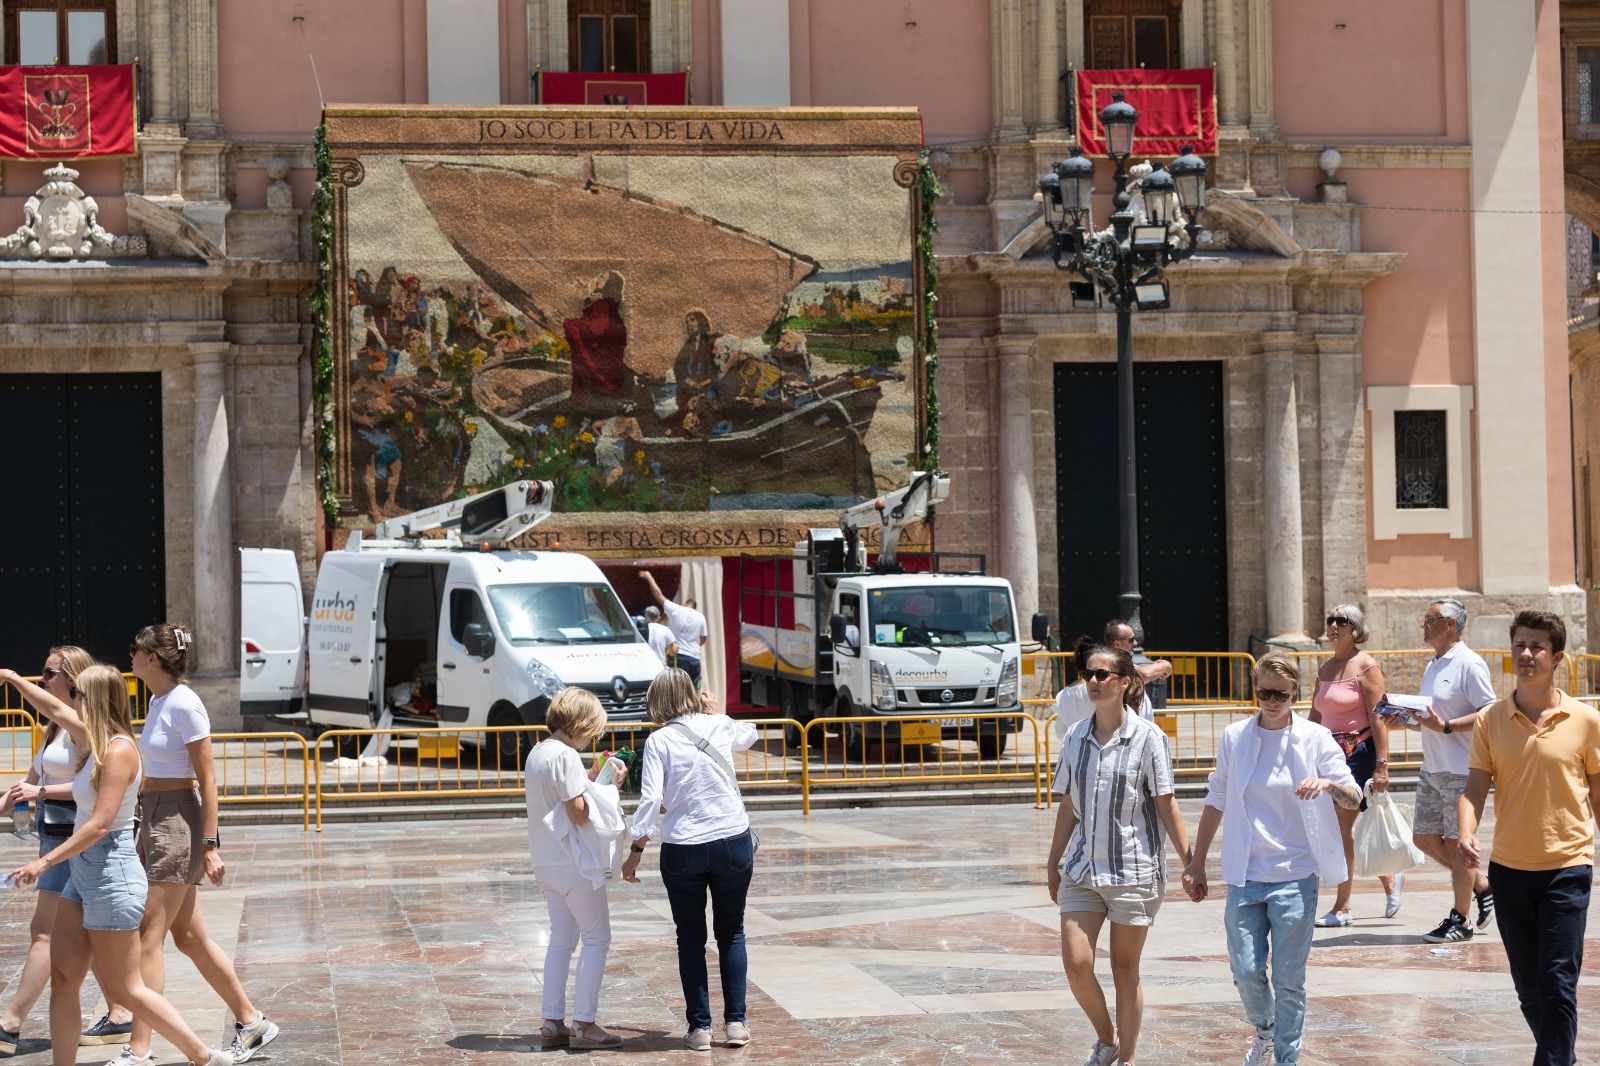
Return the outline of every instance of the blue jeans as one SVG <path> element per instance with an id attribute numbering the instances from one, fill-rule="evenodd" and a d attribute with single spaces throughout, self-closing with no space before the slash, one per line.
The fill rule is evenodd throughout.
<path id="1" fill-rule="evenodd" d="M 1228 886 L 1225 923 L 1232 975 L 1247 1018 L 1258 1032 L 1274 1035 L 1276 1060 L 1280 1065 L 1298 1062 L 1305 1016 L 1305 973 L 1313 937 L 1318 880 L 1314 874 L 1300 880 L 1275 883 L 1249 881 L 1242 887 Z M 1268 967 L 1269 941 L 1272 964 L 1269 984 Z"/>
<path id="2" fill-rule="evenodd" d="M 706 895 L 709 888 L 724 1004 L 724 1022 L 746 1021 L 747 959 L 743 926 L 747 895 L 753 872 L 754 838 L 748 829 L 739 835 L 705 843 L 682 845 L 664 843 L 661 848 L 661 870 L 676 928 L 680 981 L 686 1001 L 686 1016 L 689 1029 L 712 1027 L 706 959 Z"/>

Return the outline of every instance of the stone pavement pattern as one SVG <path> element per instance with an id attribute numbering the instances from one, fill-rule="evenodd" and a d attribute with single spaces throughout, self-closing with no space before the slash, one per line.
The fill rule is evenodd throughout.
<path id="1" fill-rule="evenodd" d="M 760 1063 L 964 1064 L 1081 1062 L 1092 1035 L 1067 992 L 1058 957 L 1057 915 L 1045 896 L 1042 865 L 1054 814 L 1021 806 L 967 806 L 759 814 L 761 844 L 747 922 L 751 961 L 750 1018 L 756 1041 L 741 1052 L 716 1047 L 709 1058 Z M 525 853 L 525 823 L 512 820 L 336 825 L 317 835 L 282 827 L 244 827 L 229 834 L 227 887 L 202 890 L 206 918 L 257 1003 L 283 1026 L 283 1037 L 254 1061 L 305 1066 L 379 1063 L 503 1066 L 534 1061 L 546 914 Z M 1492 934 L 1434 955 L 1419 939 L 1448 908 L 1444 871 L 1426 868 L 1410 875 L 1400 916 L 1385 921 L 1376 881 L 1359 883 L 1353 929 L 1319 931 L 1309 978 L 1310 1016 L 1303 1064 L 1525 1064 L 1532 1046 L 1514 1001 L 1500 943 Z M 1188 904 L 1174 882 L 1145 952 L 1146 1018 L 1141 1063 L 1238 1063 L 1248 1036 L 1226 966 L 1220 893 L 1203 905 Z M 587 1053 L 628 1063 L 705 1061 L 678 1045 L 683 1022 L 672 928 L 652 846 L 643 884 L 612 889 L 614 953 L 602 995 L 601 1021 L 628 1038 L 623 1051 Z M 171 956 L 168 992 L 203 1037 L 218 1034 L 230 1019 L 186 959 Z M 1583 1063 L 1600 1061 L 1600 916 L 1591 914 L 1588 959 L 1580 992 Z M 14 982 L 33 897 L 0 897 L 0 981 Z M 17 1066 L 48 1064 L 46 1004 L 29 1018 Z M 0 837 L 0 863 L 16 866 L 29 846 Z M 105 1062 L 105 1050 L 82 1049 L 79 1062 Z M 158 1062 L 174 1065 L 179 1058 L 158 1041 Z M 1183 804 L 1192 831 L 1199 804 Z"/>

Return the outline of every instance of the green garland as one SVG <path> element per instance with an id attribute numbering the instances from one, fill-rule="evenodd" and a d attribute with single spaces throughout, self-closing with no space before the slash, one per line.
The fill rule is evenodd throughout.
<path id="1" fill-rule="evenodd" d="M 316 277 L 308 302 L 315 334 L 315 352 L 313 364 L 313 403 L 317 457 L 316 472 L 319 496 L 325 517 L 330 525 L 337 519 L 339 507 L 334 485 L 335 481 L 336 441 L 334 430 L 333 401 L 334 374 L 332 305 L 333 235 L 332 217 L 333 187 L 331 156 L 326 139 L 326 126 L 317 127 L 314 138 L 317 178 L 313 207 L 313 237 Z"/>
<path id="2" fill-rule="evenodd" d="M 939 228 L 936 213 L 936 205 L 943 193 L 942 185 L 929 164 L 930 150 L 924 149 L 919 156 L 921 206 L 917 244 L 922 266 L 925 331 L 923 352 L 925 369 L 924 410 L 926 428 L 923 444 L 925 470 L 939 470 L 939 405 L 936 381 L 938 362 L 938 332 L 936 315 L 938 271 L 932 241 Z"/>

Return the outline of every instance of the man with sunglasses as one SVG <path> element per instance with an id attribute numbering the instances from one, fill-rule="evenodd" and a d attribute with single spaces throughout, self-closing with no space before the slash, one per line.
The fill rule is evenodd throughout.
<path id="1" fill-rule="evenodd" d="M 1450 597 L 1431 602 L 1420 620 L 1423 640 L 1435 653 L 1424 672 L 1419 695 L 1430 701 L 1431 714 L 1410 728 L 1421 729 L 1423 757 L 1413 808 L 1413 841 L 1419 849 L 1451 871 L 1453 906 L 1446 918 L 1423 939 L 1431 944 L 1469 941 L 1476 931 L 1483 931 L 1493 922 L 1493 895 L 1484 872 L 1466 868 L 1459 859 L 1457 806 L 1467 781 L 1468 761 L 1477 712 L 1497 699 L 1486 662 L 1463 642 L 1467 613 L 1463 603 Z M 1474 895 L 1478 904 L 1475 923 L 1467 917 Z"/>
<path id="2" fill-rule="evenodd" d="M 1164 660 L 1152 660 L 1147 658 L 1137 643 L 1132 625 L 1118 617 L 1107 622 L 1103 635 L 1106 646 L 1129 653 L 1134 659 L 1136 671 L 1146 688 L 1137 714 L 1147 720 L 1154 720 L 1154 707 L 1150 694 L 1150 686 L 1159 684 L 1164 686 L 1172 673 L 1172 664 Z"/>

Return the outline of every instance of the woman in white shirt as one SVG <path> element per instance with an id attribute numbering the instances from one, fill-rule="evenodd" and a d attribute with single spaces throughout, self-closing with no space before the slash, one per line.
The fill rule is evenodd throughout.
<path id="1" fill-rule="evenodd" d="M 1358 808 L 1362 797 L 1342 750 L 1327 728 L 1292 713 L 1300 674 L 1288 659 L 1266 657 L 1254 672 L 1258 714 L 1228 726 L 1221 738 L 1190 861 L 1183 876 L 1186 889 L 1196 902 L 1207 897 L 1206 854 L 1220 825 L 1224 833 L 1221 873 L 1228 886 L 1225 923 L 1232 972 L 1246 1015 L 1256 1030 L 1243 1064 L 1297 1063 L 1305 1016 L 1305 970 L 1312 942 L 1319 880 L 1337 886 L 1349 875 L 1334 804 L 1349 811 Z"/>
<path id="2" fill-rule="evenodd" d="M 0 805 L 0 818 L 20 803 L 33 803 L 40 856 L 47 854 L 72 834 L 74 815 L 70 786 L 77 766 L 70 735 L 52 720 L 26 777 L 10 787 Z M 50 970 L 50 936 L 60 897 L 70 874 L 67 864 L 54 865 L 39 878 L 37 898 L 30 930 L 30 946 L 15 987 L 12 1003 L 0 1017 L 0 1054 L 15 1054 L 22 1024 L 48 983 Z M 94 663 L 88 651 L 76 646 L 59 646 L 49 650 L 40 679 L 41 686 L 57 699 L 81 711 L 81 695 L 75 683 L 80 673 Z"/>
<path id="3" fill-rule="evenodd" d="M 710 1051 L 712 1027 L 706 961 L 706 895 L 710 893 L 724 1004 L 725 1039 L 728 1047 L 742 1047 L 751 1040 L 746 1017 L 747 960 L 743 924 L 756 844 L 734 775 L 732 752 L 750 749 L 758 737 L 754 725 L 730 720 L 707 695 L 703 701 L 688 673 L 671 668 L 658 675 L 647 692 L 648 716 L 658 725 L 643 750 L 641 795 L 633 820 L 634 844 L 621 872 L 627 881 L 638 883 L 637 866 L 651 836 L 662 837 L 661 868 L 676 928 L 680 979 L 686 1002 L 687 1031 L 683 1043 L 693 1051 Z"/>
<path id="4" fill-rule="evenodd" d="M 164 990 L 164 944 L 168 935 L 232 1012 L 235 1022 L 232 1052 L 237 1062 L 245 1062 L 278 1035 L 278 1026 L 256 1009 L 242 987 L 231 960 L 208 935 L 198 901 L 198 884 L 205 878 L 220 887 L 226 872 L 220 853 L 217 789 L 208 713 L 198 695 L 186 683 L 188 651 L 194 638 L 185 626 L 165 623 L 140 629 L 129 648 L 133 672 L 152 695 L 138 745 L 146 770 L 140 805 L 139 845 L 149 882 L 149 895 L 141 928 L 144 980 L 153 990 Z M 130 1043 L 110 1066 L 153 1066 L 149 1027 L 135 1019 Z"/>
<path id="5" fill-rule="evenodd" d="M 591 810 L 584 794 L 588 783 L 579 750 L 591 746 L 606 726 L 606 714 L 598 699 L 588 691 L 570 687 L 559 693 L 547 708 L 545 723 L 551 734 L 532 749 L 525 765 L 525 781 L 530 855 L 534 873 L 545 898 L 550 921 L 550 934 L 544 961 L 541 1048 L 607 1049 L 621 1046 L 622 1039 L 596 1024 L 599 996 L 611 935 L 606 885 L 585 877 L 563 840 L 565 823 L 580 827 L 589 823 Z M 572 1028 L 567 1028 L 565 991 L 572 955 L 582 942 L 577 969 Z"/>
<path id="6" fill-rule="evenodd" d="M 53 867 L 70 860 L 70 877 L 62 893 L 51 941 L 51 1041 L 53 1066 L 70 1066 L 77 1061 L 81 984 L 92 962 L 103 992 L 113 1001 L 129 1005 L 137 1018 L 154 1027 L 195 1066 L 233 1066 L 236 1060 L 229 1051 L 210 1049 L 187 1027 L 171 1004 L 142 980 L 138 932 L 146 898 L 146 879 L 134 846 L 135 811 L 141 774 L 140 758 L 130 727 L 127 688 L 120 672 L 100 663 L 82 670 L 75 683 L 82 694 L 83 713 L 9 670 L 0 671 L 0 682 L 12 683 L 29 702 L 71 734 L 78 761 L 71 789 L 76 808 L 73 834 L 44 855 L 11 874 L 15 884 L 32 884 Z"/>

